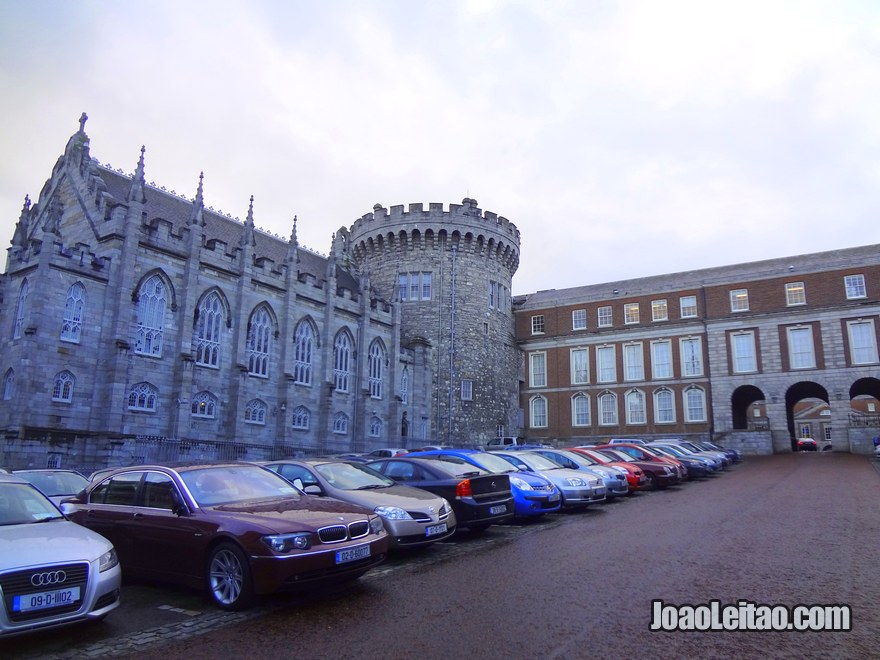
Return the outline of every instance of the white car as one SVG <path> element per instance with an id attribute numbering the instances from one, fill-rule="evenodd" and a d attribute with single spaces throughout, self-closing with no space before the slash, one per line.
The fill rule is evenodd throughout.
<path id="1" fill-rule="evenodd" d="M 874 448 L 874 455 L 878 457 L 880 457 L 880 445 L 879 445 Z"/>
<path id="2" fill-rule="evenodd" d="M 14 475 L 0 474 L 0 599 L 0 637 L 89 620 L 101 620 L 120 604 L 121 572 L 115 550 L 110 542 L 100 535 L 67 519 L 45 495 L 29 482 Z"/>

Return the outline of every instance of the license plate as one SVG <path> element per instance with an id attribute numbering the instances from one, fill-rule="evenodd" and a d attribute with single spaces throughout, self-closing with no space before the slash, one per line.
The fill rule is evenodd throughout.
<path id="1" fill-rule="evenodd" d="M 502 514 L 507 512 L 507 505 L 497 505 L 489 507 L 489 513 L 492 515 L 498 514 Z"/>
<path id="2" fill-rule="evenodd" d="M 80 587 L 73 587 L 65 589 L 24 595 L 14 596 L 12 607 L 13 611 L 21 612 L 25 612 L 73 604 L 80 599 Z"/>
<path id="3" fill-rule="evenodd" d="M 556 502 L 560 499 L 560 495 L 557 493 L 551 493 L 548 497 L 548 501 L 552 502 Z"/>
<path id="4" fill-rule="evenodd" d="M 448 530 L 446 522 L 440 524 L 426 527 L 426 536 L 432 536 L 438 534 L 444 533 Z"/>
<path id="5" fill-rule="evenodd" d="M 339 564 L 359 560 L 370 556 L 370 546 L 368 545 L 342 550 L 336 552 L 336 563 Z"/>

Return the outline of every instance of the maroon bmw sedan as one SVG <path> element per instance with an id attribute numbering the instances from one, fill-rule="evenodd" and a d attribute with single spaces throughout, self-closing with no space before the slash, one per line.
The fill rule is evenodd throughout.
<path id="1" fill-rule="evenodd" d="M 61 505 L 71 519 L 103 535 L 115 545 L 124 575 L 207 589 L 217 606 L 236 611 L 250 606 L 258 595 L 319 583 L 355 579 L 385 559 L 389 543 L 381 518 L 368 510 L 339 500 L 306 495 L 276 474 L 257 465 L 245 463 L 175 467 L 143 466 L 121 468 L 88 485 L 77 497 Z"/>

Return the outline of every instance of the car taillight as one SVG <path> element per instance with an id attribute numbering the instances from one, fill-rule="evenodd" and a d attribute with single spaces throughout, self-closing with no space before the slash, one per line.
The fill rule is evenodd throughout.
<path id="1" fill-rule="evenodd" d="M 472 492 L 471 483 L 469 479 L 464 480 L 459 482 L 456 487 L 456 497 L 472 497 Z"/>

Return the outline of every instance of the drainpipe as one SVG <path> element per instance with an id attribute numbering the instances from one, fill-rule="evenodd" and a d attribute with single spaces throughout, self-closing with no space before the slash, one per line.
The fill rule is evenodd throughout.
<path id="1" fill-rule="evenodd" d="M 457 248 L 453 245 L 451 251 L 452 257 L 450 279 L 450 322 L 449 345 L 449 380 L 447 426 L 447 443 L 451 442 L 452 434 L 454 395 L 455 384 L 454 375 L 455 343 L 456 315 L 456 262 Z"/>

